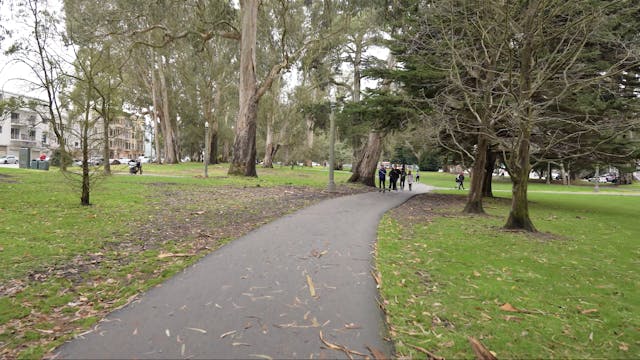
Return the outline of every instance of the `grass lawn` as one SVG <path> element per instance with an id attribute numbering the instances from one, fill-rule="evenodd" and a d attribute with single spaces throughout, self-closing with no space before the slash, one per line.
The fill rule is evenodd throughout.
<path id="1" fill-rule="evenodd" d="M 576 180 L 570 185 L 563 185 L 557 182 L 548 185 L 542 180 L 533 180 L 529 183 L 528 190 L 531 192 L 585 192 L 594 193 L 594 184 L 581 180 Z M 434 186 L 441 190 L 452 190 L 458 186 L 454 181 L 456 174 L 433 172 L 420 172 L 421 182 Z M 634 182 L 634 184 L 617 186 L 609 183 L 603 183 L 599 184 L 599 192 L 610 194 L 626 194 L 630 193 L 640 195 L 640 182 Z M 511 192 L 511 183 L 508 177 L 502 178 L 494 176 L 492 184 L 493 191 L 498 194 Z M 467 176 L 464 183 L 465 188 L 468 189 L 470 185 L 470 180 Z"/>
<path id="2" fill-rule="evenodd" d="M 529 197 L 531 217 L 540 234 L 502 231 L 510 206 L 509 192 L 497 192 L 498 198 L 485 200 L 486 216 L 467 216 L 460 213 L 466 197 L 448 192 L 419 196 L 385 216 L 379 228 L 377 265 L 382 277 L 382 292 L 393 338 L 400 357 L 424 358 L 426 351 L 447 358 L 470 358 L 475 357 L 467 337 L 476 338 L 500 358 L 640 358 L 640 225 L 636 219 L 640 205 L 640 197 L 578 194 L 550 194 L 542 192 L 556 189 L 543 184 L 535 184 Z M 453 183 L 453 175 L 427 174 L 420 179 L 438 186 L 445 181 Z"/>
<path id="3" fill-rule="evenodd" d="M 114 176 L 100 179 L 91 194 L 92 206 L 80 207 L 80 195 L 55 167 L 48 171 L 7 168 L 0 168 L 0 315 L 0 358 L 39 358 L 77 332 L 92 325 L 108 312 L 127 303 L 132 297 L 166 279 L 216 248 L 267 222 L 332 195 L 325 192 L 328 179 L 327 170 L 285 167 L 272 169 L 258 168 L 259 178 L 230 177 L 226 175 L 228 165 L 210 165 L 208 178 L 203 178 L 203 164 L 187 163 L 176 165 L 143 165 L 144 175 L 129 175 L 127 165 L 113 166 Z M 335 171 L 335 181 L 343 195 L 363 188 L 344 185 L 351 173 Z"/>

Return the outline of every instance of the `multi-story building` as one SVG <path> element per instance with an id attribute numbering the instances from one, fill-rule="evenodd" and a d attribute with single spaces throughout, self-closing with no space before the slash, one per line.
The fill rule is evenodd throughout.
<path id="1" fill-rule="evenodd" d="M 21 149 L 29 149 L 30 159 L 37 159 L 41 154 L 52 155 L 59 145 L 47 119 L 43 119 L 40 114 L 46 114 L 46 105 L 40 100 L 0 90 L 0 101 L 8 102 L 11 98 L 20 99 L 25 106 L 9 109 L 0 114 L 0 155 L 14 155 L 19 157 Z M 110 124 L 109 129 L 110 158 L 114 159 L 123 158 L 135 158 L 144 154 L 145 134 L 144 118 L 134 115 L 116 117 Z M 80 159 L 82 139 L 78 136 L 80 127 L 78 122 L 70 122 L 64 130 L 67 149 L 73 159 Z M 92 158 L 101 158 L 103 153 L 102 123 L 99 119 L 91 128 L 88 140 L 91 144 L 89 151 Z"/>
<path id="2" fill-rule="evenodd" d="M 145 143 L 145 131 L 144 118 L 132 115 L 128 117 L 124 116 L 115 117 L 110 124 L 109 129 L 109 136 L 110 158 L 114 159 L 123 158 L 129 158 L 134 159 L 140 156 L 144 155 Z"/>
<path id="3" fill-rule="evenodd" d="M 49 131 L 49 125 L 47 121 L 42 119 L 38 112 L 44 113 L 45 106 L 41 100 L 35 99 L 4 91 L 0 91 L 0 101 L 8 101 L 12 98 L 20 98 L 33 104 L 28 107 L 22 106 L 18 108 L 8 109 L 0 115 L 0 155 L 12 155 L 19 156 L 20 149 L 30 149 L 31 158 L 36 159 L 41 153 L 50 154 L 51 138 Z M 30 108 L 34 103 L 36 107 L 35 110 Z"/>

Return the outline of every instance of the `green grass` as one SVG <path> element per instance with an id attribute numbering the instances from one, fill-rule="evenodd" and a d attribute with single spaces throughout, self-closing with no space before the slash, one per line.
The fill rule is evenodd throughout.
<path id="1" fill-rule="evenodd" d="M 434 314 L 455 323 L 455 331 L 467 327 L 500 355 L 511 354 L 515 357 L 525 357 L 533 352 L 504 350 L 487 341 L 501 329 L 484 327 L 501 319 L 495 308 L 499 302 L 509 302 L 519 308 L 544 311 L 549 317 L 571 331 L 569 335 L 555 333 L 554 341 L 566 342 L 563 337 L 570 336 L 582 341 L 593 332 L 593 339 L 585 345 L 601 347 L 604 357 L 638 357 L 638 294 L 633 285 L 638 283 L 638 230 L 630 214 L 637 213 L 639 197 L 583 196 L 572 197 L 532 193 L 534 222 L 541 231 L 559 234 L 559 240 L 542 241 L 519 234 L 501 234 L 498 229 L 504 221 L 504 204 L 487 202 L 485 206 L 493 217 L 440 219 L 432 225 L 416 224 L 410 242 L 396 243 L 383 252 L 404 265 L 390 271 L 399 272 L 414 292 L 389 295 L 389 310 L 397 303 L 403 304 L 399 311 L 413 327 L 415 321 L 426 330 L 430 329 Z M 125 304 L 129 298 L 159 283 L 194 262 L 196 258 L 158 259 L 159 252 L 184 252 L 186 244 L 167 242 L 126 254 L 119 245 L 128 239 L 140 223 L 157 221 L 157 213 L 164 210 L 156 199 L 158 195 L 232 188 L 236 189 L 285 185 L 326 189 L 327 169 L 278 167 L 271 169 L 258 168 L 258 178 L 226 176 L 227 164 L 209 166 L 209 178 L 203 178 L 203 164 L 187 163 L 177 165 L 144 165 L 144 176 L 130 176 L 126 165 L 112 167 L 115 175 L 100 180 L 91 193 L 92 206 L 81 207 L 78 190 L 71 188 L 56 168 L 46 171 L 0 168 L 0 288 L 6 296 L 0 297 L 0 357 L 39 358 L 66 339 L 51 334 L 69 334 L 76 326 L 87 327 L 99 320 L 103 312 Z M 537 353 L 535 357 L 581 357 L 582 352 L 567 353 L 562 345 L 545 343 L 546 337 L 537 336 L 537 321 L 548 317 L 532 314 L 514 314 L 524 319 L 519 323 L 503 322 L 531 335 L 513 338 L 517 343 L 534 339 L 563 350 Z M 253 202 L 270 200 L 225 198 L 215 206 L 251 211 Z M 422 182 L 453 186 L 453 175 L 422 172 Z M 517 289 L 529 288 L 529 282 L 546 284 L 546 288 L 531 287 L 546 294 L 558 291 L 560 301 L 549 295 L 538 300 L 532 290 L 522 295 Z M 471 357 L 462 337 L 457 337 L 453 346 L 450 357 Z M 400 227 L 390 218 L 385 218 L 384 231 L 405 238 L 406 226 Z M 417 342 L 401 341 L 433 349 L 433 344 L 451 344 L 446 340 L 422 340 Z M 335 171 L 335 183 L 344 184 L 350 172 Z M 401 353 L 422 357 L 409 347 L 398 345 Z M 97 260 L 101 265 L 96 268 L 77 266 Z M 598 308 L 598 312 L 581 315 L 578 306 L 582 309 Z M 53 321 L 64 316 L 76 320 L 63 324 Z M 436 328 L 436 332 L 447 339 L 449 329 Z M 572 294 L 576 285 L 592 292 Z M 574 284 L 562 278 L 571 275 L 580 280 Z M 554 190 L 559 187 L 540 184 L 541 190 Z M 473 286 L 483 287 L 482 294 L 471 293 Z M 485 321 L 477 307 L 493 319 Z M 459 303 L 446 298 L 442 294 L 451 294 Z M 497 184 L 496 188 L 508 189 L 508 184 Z M 483 301 L 466 298 L 470 293 Z M 629 351 L 610 349 L 627 346 Z M 574 347 L 583 347 L 582 343 L 569 343 Z M 429 238 L 434 230 L 441 235 Z M 189 210 L 199 210 L 196 203 Z"/>
<path id="2" fill-rule="evenodd" d="M 594 192 L 594 185 L 585 181 L 579 180 L 574 181 L 571 185 L 563 185 L 558 183 L 554 183 L 547 185 L 544 181 L 532 180 L 528 186 L 528 191 L 533 192 Z M 436 187 L 442 190 L 453 190 L 458 186 L 454 181 L 456 174 L 435 172 L 420 172 L 421 183 L 425 183 Z M 640 194 L 640 182 L 634 182 L 634 184 L 616 186 L 612 184 L 599 184 L 599 191 L 604 193 L 619 194 L 631 193 Z M 498 195 L 511 192 L 511 183 L 508 177 L 502 178 L 494 176 L 492 184 L 493 191 Z M 467 176 L 464 183 L 466 189 L 468 190 L 470 185 L 470 180 Z"/>
<path id="3" fill-rule="evenodd" d="M 640 235 L 640 226 L 636 219 L 640 205 L 640 197 L 530 193 L 530 211 L 534 223 L 542 235 L 501 231 L 509 209 L 509 201 L 502 199 L 484 201 L 488 216 L 462 216 L 460 207 L 437 209 L 435 218 L 409 226 L 391 215 L 386 215 L 379 228 L 378 265 L 383 281 L 382 291 L 399 355 L 420 358 L 425 356 L 413 346 L 417 346 L 447 358 L 473 358 L 473 352 L 467 340 L 468 336 L 478 339 L 499 358 L 636 358 L 640 357 Z M 500 308 L 507 303 L 523 312 L 508 312 Z"/>

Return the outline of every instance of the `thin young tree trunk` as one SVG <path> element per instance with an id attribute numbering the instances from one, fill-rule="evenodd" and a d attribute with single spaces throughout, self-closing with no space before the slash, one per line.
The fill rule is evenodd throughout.
<path id="1" fill-rule="evenodd" d="M 103 157 L 104 161 L 103 166 L 103 173 L 106 175 L 111 175 L 110 162 L 110 140 L 109 128 L 110 120 L 110 110 L 106 104 L 109 100 L 103 98 L 102 112 L 103 112 L 102 120 L 103 142 Z"/>
<path id="2" fill-rule="evenodd" d="M 81 144 L 83 164 L 82 165 L 81 203 L 82 206 L 90 206 L 90 182 L 89 159 L 89 134 L 92 93 L 93 87 L 93 82 L 91 77 L 89 77 L 88 86 L 87 85 L 88 91 L 86 95 L 86 101 L 84 105 L 84 119 L 80 125 L 81 133 Z"/>

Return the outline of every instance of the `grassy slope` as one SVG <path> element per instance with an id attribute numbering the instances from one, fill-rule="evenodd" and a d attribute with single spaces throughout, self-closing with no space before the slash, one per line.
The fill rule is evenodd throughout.
<path id="1" fill-rule="evenodd" d="M 435 209 L 441 213 L 427 223 L 405 225 L 391 214 L 386 216 L 379 230 L 378 263 L 383 279 L 382 293 L 385 298 L 398 351 L 402 356 L 423 357 L 412 344 L 449 358 L 470 358 L 474 355 L 467 341 L 467 336 L 478 338 L 501 358 L 640 358 L 640 272 L 640 226 L 637 219 L 640 197 L 596 196 L 577 194 L 549 194 L 532 192 L 530 209 L 533 222 L 544 236 L 501 231 L 509 209 L 509 199 L 486 200 L 485 206 L 489 216 L 464 216 L 460 214 L 461 207 Z M 504 311 L 500 307 L 506 303 L 525 312 Z M 435 177 L 447 175 L 425 174 L 426 182 Z M 542 185 L 535 185 L 536 190 L 549 190 Z"/>

